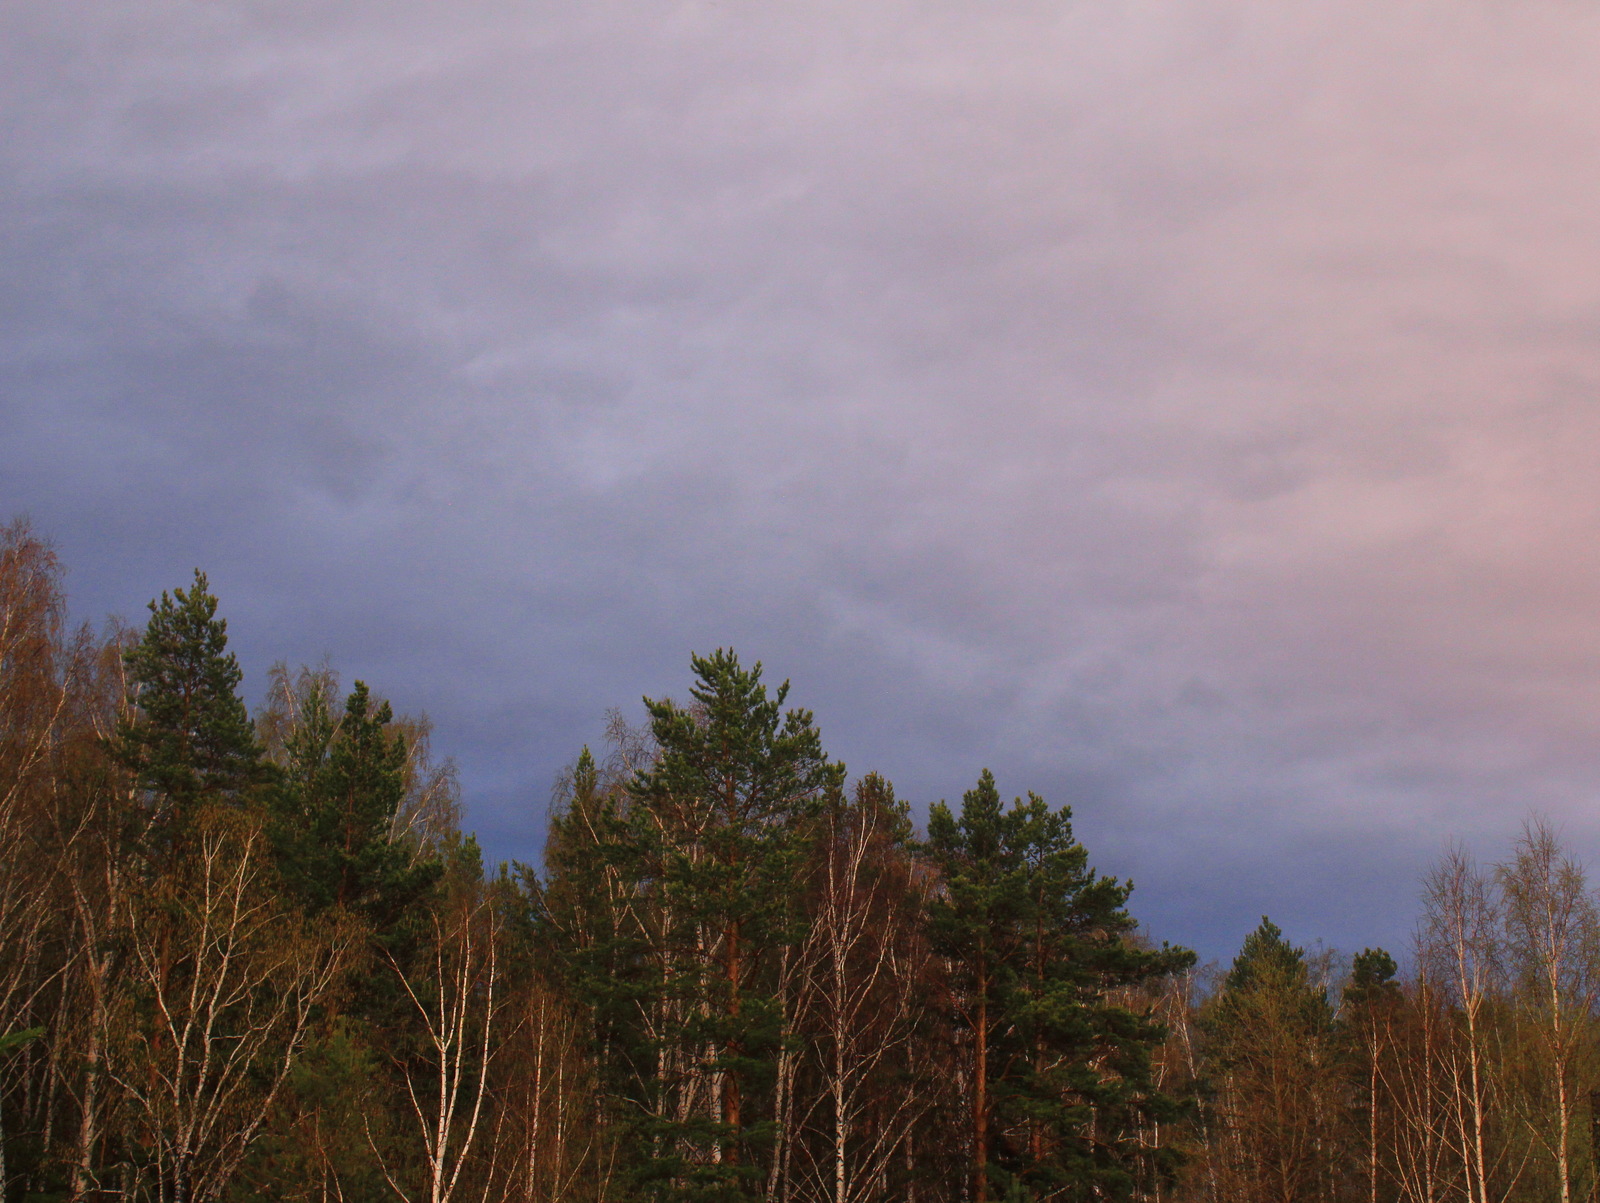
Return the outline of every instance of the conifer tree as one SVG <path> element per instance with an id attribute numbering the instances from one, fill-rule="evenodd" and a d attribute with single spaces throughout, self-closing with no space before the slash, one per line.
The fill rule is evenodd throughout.
<path id="1" fill-rule="evenodd" d="M 1399 967 L 1386 950 L 1366 948 L 1352 959 L 1350 980 L 1344 988 L 1341 1020 L 1348 1047 L 1361 1082 L 1358 1110 L 1364 1140 L 1366 1197 L 1370 1203 L 1395 1195 L 1387 1184 L 1398 1177 L 1391 1164 L 1395 1121 L 1394 1102 L 1385 1071 L 1393 1069 L 1397 1033 L 1406 999 L 1395 978 Z"/>
<path id="2" fill-rule="evenodd" d="M 592 1013 L 603 1078 L 624 1092 L 634 1131 L 633 1179 L 640 1190 L 675 1199 L 727 1199 L 762 1194 L 773 1135 L 771 1104 L 775 1064 L 792 1001 L 784 994 L 780 964 L 800 941 L 808 825 L 824 797 L 842 788 L 843 767 L 827 761 L 810 711 L 784 708 L 788 683 L 769 694 L 758 665 L 746 670 L 732 651 L 691 658 L 696 678 L 689 705 L 645 699 L 657 756 L 619 790 L 601 790 L 592 757 L 580 759 L 568 807 L 553 825 L 547 881 L 536 893 L 537 907 L 579 998 Z"/>
<path id="3" fill-rule="evenodd" d="M 587 746 L 564 781 L 563 794 L 552 817 L 544 851 L 545 875 L 541 881 L 526 865 L 518 870 L 529 896 L 533 932 L 531 939 L 549 973 L 586 1008 L 602 1084 L 612 1097 L 639 1100 L 652 1091 L 658 1063 L 640 1023 L 656 996 L 657 970 L 643 917 L 650 909 L 642 883 L 641 849 L 627 822 L 626 793 L 614 779 L 606 781 Z"/>
<path id="4" fill-rule="evenodd" d="M 393 825 L 404 798 L 407 751 L 403 735 L 390 731 L 394 713 L 386 701 L 374 707 L 368 685 L 357 680 L 337 723 L 333 718 L 324 689 L 310 690 L 301 717 L 284 741 L 286 765 L 275 802 L 280 859 L 287 882 L 312 912 L 338 906 L 367 920 L 377 932 L 393 927 L 406 909 L 438 878 L 441 868 L 432 858 L 414 866 L 409 850 L 391 838 Z"/>
<path id="5" fill-rule="evenodd" d="M 217 599 L 209 591 L 206 575 L 196 569 L 193 584 L 149 603 L 151 617 L 139 642 L 126 653 L 126 669 L 136 697 L 138 716 L 118 724 L 113 746 L 114 757 L 131 772 L 146 801 L 152 826 L 168 839 L 180 840 L 202 804 L 239 805 L 249 800 L 268 775 L 246 708 L 237 693 L 243 675 L 233 654 L 227 651 L 226 620 L 217 617 Z"/>
<path id="6" fill-rule="evenodd" d="M 1003 810 L 992 774 L 985 770 L 975 789 L 965 794 L 959 818 L 940 802 L 929 815 L 930 851 L 944 874 L 944 893 L 930 908 L 935 945 L 949 959 L 962 1001 L 958 1021 L 969 1033 L 972 1060 L 971 1145 L 974 1198 L 1021 1192 L 1036 1198 L 1129 1198 L 1140 1181 L 1171 1172 L 1171 1161 L 1160 1161 L 1138 1141 L 1138 1130 L 1150 1121 L 1173 1117 L 1178 1107 L 1153 1086 L 1150 1055 L 1165 1031 L 1130 995 L 1141 986 L 1192 965 L 1193 954 L 1182 948 L 1143 949 L 1131 939 L 1135 925 L 1125 908 L 1131 885 L 1096 874 L 1072 833 L 1070 808 L 1053 811 L 1035 794 Z"/>
<path id="7" fill-rule="evenodd" d="M 970 1150 L 973 1194 L 979 1203 L 986 1203 L 991 1191 L 991 1139 L 994 1036 L 1001 1023 L 1001 979 L 1019 955 L 1022 884 L 1015 860 L 1007 846 L 1005 816 L 992 773 L 985 768 L 975 789 L 965 793 L 959 818 L 942 802 L 933 805 L 928 823 L 930 850 L 944 877 L 944 893 L 931 908 L 930 925 L 935 948 L 949 959 L 959 998 L 957 1026 L 969 1034 L 971 1045 Z"/>
<path id="8" fill-rule="evenodd" d="M 660 757 L 630 787 L 636 814 L 655 848 L 674 919 L 674 958 L 664 985 L 669 994 L 688 989 L 703 999 L 672 1038 L 694 1052 L 693 1076 L 707 1089 L 703 1114 L 669 1121 L 656 1133 L 674 1190 L 685 1197 L 728 1198 L 759 1192 L 766 1175 L 760 1161 L 772 1137 L 770 1120 L 761 1112 L 785 1018 L 771 977 L 782 948 L 799 942 L 798 890 L 808 820 L 827 793 L 842 788 L 844 767 L 827 761 L 810 711 L 783 708 L 790 687 L 786 681 L 769 697 L 759 663 L 746 671 L 732 649 L 690 659 L 696 676 L 691 707 L 645 699 Z"/>
<path id="9" fill-rule="evenodd" d="M 383 1067 L 418 1055 L 417 1013 L 405 987 L 405 974 L 425 976 L 436 933 L 429 918 L 446 865 L 439 854 L 417 857 L 409 839 L 396 837 L 397 814 L 405 798 L 408 749 L 387 702 L 375 704 L 366 683 L 357 681 L 337 718 L 330 702 L 337 688 L 332 670 L 303 671 L 291 686 L 286 669 L 273 670 L 283 693 L 261 718 L 280 768 L 271 796 L 272 843 L 284 894 L 304 913 L 338 920 L 359 919 L 360 952 L 350 960 L 336 996 L 323 1009 L 282 1107 L 293 1135 L 266 1150 L 258 1168 L 264 1198 L 308 1178 L 348 1199 L 392 1197 L 376 1148 L 392 1156 L 406 1113 L 369 1112 L 373 1099 L 382 1098 Z M 473 858 L 464 875 L 481 877 L 481 865 Z"/>
<path id="10" fill-rule="evenodd" d="M 1231 1196 L 1242 1202 L 1333 1199 L 1349 1135 L 1345 1124 L 1344 1069 L 1331 1006 L 1324 989 L 1312 980 L 1304 950 L 1287 942 L 1280 928 L 1264 916 L 1260 925 L 1247 936 L 1218 994 L 1203 1016 L 1218 1095 L 1219 1118 L 1229 1137 L 1223 1171 Z"/>

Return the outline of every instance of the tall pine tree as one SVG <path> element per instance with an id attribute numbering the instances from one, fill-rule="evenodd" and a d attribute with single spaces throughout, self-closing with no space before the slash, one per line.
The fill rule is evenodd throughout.
<path id="1" fill-rule="evenodd" d="M 568 811 L 554 826 L 549 880 L 539 893 L 554 946 L 571 949 L 574 985 L 597 1021 L 597 1048 L 607 1080 L 628 1092 L 627 1109 L 633 1118 L 632 1172 L 637 1189 L 679 1200 L 736 1199 L 763 1194 L 774 1130 L 772 1111 L 774 1067 L 792 1003 L 785 993 L 782 965 L 801 939 L 803 873 L 811 820 L 826 796 L 842 788 L 844 767 L 827 761 L 810 711 L 784 708 L 788 683 L 768 694 L 759 664 L 746 670 L 731 650 L 691 658 L 696 678 L 688 705 L 646 699 L 657 758 L 617 793 L 600 792 L 591 758 L 580 762 Z"/>
<path id="2" fill-rule="evenodd" d="M 1131 885 L 1096 874 L 1072 832 L 1069 808 L 1053 811 L 1036 794 L 1003 808 L 992 774 L 985 770 L 975 788 L 964 795 L 959 817 L 941 802 L 929 814 L 929 851 L 943 873 L 943 891 L 931 907 L 930 924 L 936 947 L 950 963 L 957 999 L 956 1026 L 966 1032 L 971 1066 L 970 1145 L 974 1198 L 1019 1195 L 1041 1199 L 1124 1199 L 1149 1178 L 1171 1171 L 1139 1139 L 1140 1128 L 1174 1115 L 1178 1107 L 1153 1086 L 1150 1056 L 1165 1032 L 1138 1000 L 1140 988 L 1193 963 L 1193 953 L 1181 948 L 1144 949 L 1132 938 L 1135 925 L 1125 908 Z"/>
<path id="3" fill-rule="evenodd" d="M 1229 1137 L 1217 1169 L 1230 1196 L 1244 1203 L 1330 1199 L 1336 1197 L 1337 1180 L 1348 1144 L 1346 1083 L 1334 1012 L 1324 989 L 1313 980 L 1304 950 L 1285 939 L 1280 928 L 1264 916 L 1260 925 L 1246 937 L 1218 995 L 1209 1002 L 1201 1018 L 1215 1080 L 1216 1118 Z"/>
<path id="4" fill-rule="evenodd" d="M 140 641 L 125 654 L 125 665 L 137 704 L 137 715 L 118 724 L 112 745 L 114 757 L 131 773 L 145 803 L 154 844 L 181 844 L 203 805 L 239 806 L 251 801 L 270 773 L 263 760 L 247 710 L 237 692 L 243 675 L 233 654 L 227 651 L 226 621 L 217 616 L 218 601 L 209 591 L 206 575 L 197 569 L 190 589 L 178 588 L 148 604 L 151 616 Z"/>
<path id="5" fill-rule="evenodd" d="M 311 912 L 337 906 L 366 920 L 378 932 L 394 928 L 404 912 L 437 880 L 442 870 L 435 858 L 417 859 L 407 844 L 394 838 L 394 825 L 405 794 L 407 751 L 404 736 L 391 730 L 394 715 L 387 701 L 374 706 L 367 684 L 357 680 L 338 721 L 334 720 L 324 689 L 310 690 L 298 721 L 285 739 L 285 766 L 275 800 L 276 842 L 287 882 Z"/>
<path id="6" fill-rule="evenodd" d="M 659 756 L 655 765 L 633 782 L 634 814 L 649 817 L 651 835 L 667 835 L 659 850 L 662 881 L 675 917 L 675 960 L 666 989 L 690 988 L 702 999 L 676 1036 L 698 1061 L 693 1074 L 707 1090 L 705 1116 L 669 1122 L 659 1134 L 677 1185 L 686 1197 L 729 1198 L 760 1193 L 767 1173 L 760 1162 L 773 1134 L 764 1104 L 783 1027 L 783 1000 L 773 986 L 781 950 L 798 942 L 798 893 L 808 820 L 828 793 L 842 788 L 844 767 L 827 761 L 810 711 L 783 708 L 790 688 L 786 681 L 769 697 L 759 664 L 744 670 L 732 649 L 707 657 L 693 656 L 692 706 L 646 699 Z"/>

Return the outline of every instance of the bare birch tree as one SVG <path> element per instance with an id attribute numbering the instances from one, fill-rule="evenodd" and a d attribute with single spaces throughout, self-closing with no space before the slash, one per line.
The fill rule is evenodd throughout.
<path id="1" fill-rule="evenodd" d="M 1429 959 L 1418 954 L 1415 977 L 1404 987 L 1404 1003 L 1390 1032 L 1394 1055 L 1378 1060 L 1383 1092 L 1388 1096 L 1394 1117 L 1389 1154 L 1398 1197 L 1408 1203 L 1433 1203 L 1462 1197 L 1465 1191 L 1465 1167 L 1454 1153 L 1450 1065 L 1454 1063 L 1457 1033 L 1440 990 L 1430 975 Z"/>
<path id="2" fill-rule="evenodd" d="M 34 1052 L 21 1033 L 34 1030 L 38 1016 L 34 1007 L 53 974 L 45 959 L 44 945 L 52 916 L 49 863 L 42 856 L 41 836 L 51 795 L 53 754 L 59 743 L 69 693 L 63 645 L 64 599 L 60 587 L 60 568 L 52 549 L 19 520 L 0 531 L 0 937 L 0 1040 L 11 1040 L 4 1081 L 0 1083 L 0 1195 L 6 1191 L 10 1175 L 5 1138 L 5 1112 L 14 1105 L 10 1087 L 26 1081 L 18 1065 Z"/>
<path id="3" fill-rule="evenodd" d="M 914 867 L 897 846 L 895 824 L 904 822 L 887 781 L 871 774 L 858 784 L 853 805 L 833 805 L 823 819 L 821 861 L 805 956 L 807 970 L 804 1003 L 817 1059 L 818 1090 L 805 1117 L 822 1136 L 826 1155 L 812 1164 L 813 1198 L 848 1203 L 881 1196 L 888 1170 L 910 1125 L 925 1108 L 925 1099 L 894 1085 L 891 1071 L 916 1034 L 927 1000 L 922 989 L 929 952 L 915 925 L 920 900 Z"/>
<path id="4" fill-rule="evenodd" d="M 1503 1197 L 1495 1181 L 1500 1161 L 1491 1139 L 1498 1088 L 1492 1044 L 1491 1009 L 1501 985 L 1502 964 L 1498 933 L 1501 906 L 1492 884 L 1462 848 L 1456 846 L 1425 876 L 1422 954 L 1428 962 L 1429 976 L 1448 991 L 1449 1003 L 1458 1020 L 1458 1038 L 1449 1042 L 1447 1067 L 1451 1092 L 1452 1138 L 1471 1203 L 1486 1203 Z"/>
<path id="5" fill-rule="evenodd" d="M 467 1171 L 483 1142 L 488 1141 L 487 1167 L 475 1175 L 485 1192 L 494 1175 L 498 1146 L 491 1116 L 490 1071 L 500 1042 L 507 1037 L 501 951 L 503 921 L 475 863 L 476 855 L 462 857 L 441 901 L 430 918 L 431 934 L 413 965 L 387 956 L 397 982 L 408 1001 L 417 1032 L 415 1053 L 397 1053 L 398 1068 L 420 1152 L 420 1173 L 413 1179 L 403 1166 L 386 1163 L 382 1173 L 397 1197 L 409 1203 L 450 1203 L 469 1176 Z"/>
<path id="6" fill-rule="evenodd" d="M 1600 921 L 1581 866 L 1563 851 L 1553 830 L 1541 819 L 1526 821 L 1511 860 L 1496 867 L 1495 875 L 1503 901 L 1508 966 L 1518 987 L 1519 1014 L 1529 1031 L 1537 1082 L 1526 1105 L 1529 1134 L 1548 1157 L 1553 1173 L 1555 1198 L 1570 1203 L 1575 1194 L 1573 1161 L 1576 1119 L 1582 1096 L 1579 1068 L 1592 1068 L 1593 1016 L 1600 984 L 1595 965 L 1600 943 Z"/>
<path id="7" fill-rule="evenodd" d="M 333 922 L 312 926 L 281 906 L 272 888 L 265 837 L 250 815 L 214 808 L 200 815 L 186 864 L 171 867 L 135 894 L 126 931 L 128 991 L 119 999 L 111 1073 L 135 1119 L 141 1143 L 150 1151 L 151 1189 L 160 1203 L 206 1203 L 221 1198 L 271 1111 L 309 1031 L 315 1007 L 334 988 L 351 950 L 352 936 Z"/>
<path id="8" fill-rule="evenodd" d="M 584 1056 L 579 1019 L 542 979 L 523 982 L 508 1007 L 516 1012 L 514 1036 L 500 1056 L 499 1080 L 505 1133 L 500 1193 L 505 1199 L 525 1203 L 567 1203 L 570 1199 L 605 1199 L 616 1152 L 605 1132 L 592 1066 Z"/>

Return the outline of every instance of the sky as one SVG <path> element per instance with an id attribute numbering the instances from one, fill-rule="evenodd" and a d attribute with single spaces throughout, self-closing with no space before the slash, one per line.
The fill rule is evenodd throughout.
<path id="1" fill-rule="evenodd" d="M 831 755 L 889 776 L 920 813 L 994 769 L 1002 791 L 1066 803 L 1098 869 L 1135 881 L 1132 909 L 1152 934 L 1225 959 L 1266 912 L 1297 942 L 1405 949 L 1418 913 L 1419 875 L 1455 840 L 1492 862 L 1530 814 L 1547 816 L 1580 858 L 1600 850 L 1600 7 L 1575 0 L 1007 0 L 368 2 L 101 0 L 86 6 L 0 0 L 0 519 L 23 513 L 58 546 L 75 614 L 139 619 L 148 599 L 206 569 L 257 704 L 269 664 L 323 661 L 436 723 L 435 746 L 458 761 L 469 817 L 493 857 L 537 858 L 553 780 L 616 708 L 638 722 L 642 698 L 687 694 L 690 653 L 730 645 L 815 713 Z"/>

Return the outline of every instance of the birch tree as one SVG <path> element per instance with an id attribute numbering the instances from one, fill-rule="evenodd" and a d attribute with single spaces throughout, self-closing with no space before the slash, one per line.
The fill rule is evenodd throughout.
<path id="1" fill-rule="evenodd" d="M 1428 960 L 1429 976 L 1446 990 L 1459 1030 L 1447 1047 L 1452 1117 L 1452 1138 L 1470 1203 L 1485 1203 L 1505 1197 L 1494 1133 L 1499 1085 L 1491 1026 L 1492 1008 L 1501 987 L 1503 966 L 1498 931 L 1502 908 L 1492 884 L 1460 846 L 1451 848 L 1425 877 L 1422 955 Z"/>
<path id="2" fill-rule="evenodd" d="M 336 985 L 353 947 L 352 934 L 332 923 L 310 924 L 282 905 L 274 889 L 268 843 L 257 819 L 215 806 L 193 815 L 185 858 L 136 892 L 127 929 L 127 990 L 119 1000 L 111 1074 L 131 1110 L 141 1145 L 148 1150 L 152 1195 L 162 1203 L 208 1203 L 222 1197 L 267 1118 L 307 1037 L 316 1007 Z"/>
<path id="3" fill-rule="evenodd" d="M 469 840 L 453 852 L 442 898 L 429 918 L 430 936 L 407 964 L 390 952 L 384 955 L 407 1002 L 412 1026 L 410 1038 L 394 1055 L 398 1081 L 408 1107 L 411 1155 L 385 1161 L 383 1174 L 394 1194 L 406 1203 L 451 1203 L 464 1186 L 478 1185 L 482 1199 L 495 1179 L 500 1146 L 490 1091 L 492 1067 L 502 1042 L 508 1037 L 502 952 L 504 917 L 489 886 L 482 881 L 481 864 L 475 843 Z"/>
<path id="4" fill-rule="evenodd" d="M 1496 868 L 1495 877 L 1503 901 L 1508 969 L 1517 985 L 1518 1009 L 1529 1032 L 1535 1082 L 1527 1103 L 1527 1125 L 1552 1170 L 1552 1196 L 1569 1203 L 1576 1194 L 1574 1160 L 1578 1153 L 1578 1117 L 1585 1085 L 1593 1071 L 1594 1012 L 1600 988 L 1596 959 L 1600 952 L 1600 921 L 1581 866 L 1562 850 L 1558 838 L 1545 821 L 1532 819 L 1525 823 L 1511 859 Z"/>
<path id="5" fill-rule="evenodd" d="M 910 1089 L 902 1060 L 922 1026 L 929 1003 L 926 972 L 929 952 L 920 922 L 926 888 L 906 850 L 910 822 L 887 781 L 871 773 L 860 782 L 849 805 L 842 798 L 826 807 L 819 829 L 820 854 L 805 950 L 802 1031 L 814 1049 L 816 1088 L 804 1115 L 804 1125 L 820 1135 L 824 1156 L 811 1159 L 812 1198 L 848 1203 L 881 1197 L 910 1128 L 927 1110 L 928 1098 Z"/>
<path id="6" fill-rule="evenodd" d="M 68 709 L 70 668 L 63 638 L 65 602 L 60 586 L 60 567 L 52 549 L 19 520 L 0 531 L 0 936 L 0 1040 L 11 1040 L 0 1090 L 0 1195 L 7 1190 L 12 1171 L 7 1154 L 7 1114 L 18 1106 L 17 1088 L 34 1084 L 29 1064 L 41 1032 L 38 1004 L 60 970 L 49 959 L 46 946 L 54 913 L 53 868 L 45 840 L 51 809 L 56 758 Z"/>

